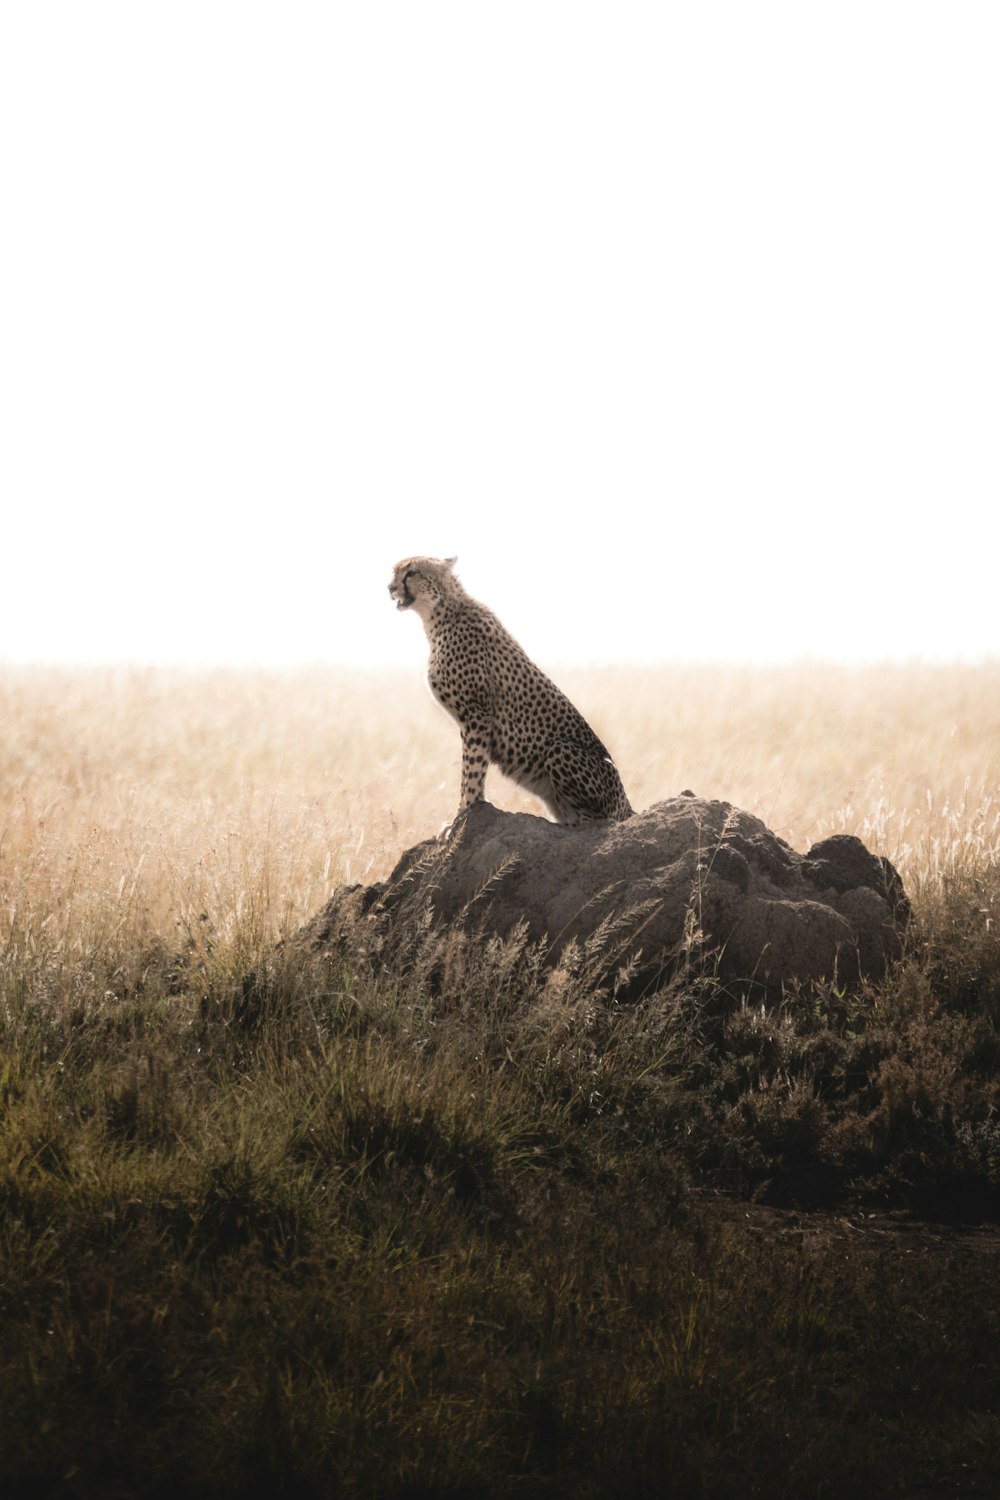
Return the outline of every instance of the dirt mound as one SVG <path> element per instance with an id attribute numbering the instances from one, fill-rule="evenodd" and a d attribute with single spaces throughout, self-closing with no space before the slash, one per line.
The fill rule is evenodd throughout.
<path id="1" fill-rule="evenodd" d="M 552 963 L 573 940 L 605 955 L 609 969 L 632 961 L 631 993 L 650 989 L 682 960 L 710 962 L 723 980 L 754 981 L 773 991 L 791 984 L 826 979 L 853 986 L 863 977 L 880 978 L 900 953 L 909 906 L 896 869 L 852 836 L 832 836 L 800 855 L 757 818 L 726 803 L 684 794 L 659 803 L 627 820 L 566 828 L 531 815 L 505 813 L 482 801 L 470 808 L 445 840 L 429 840 L 405 852 L 387 882 L 341 891 L 301 934 L 319 948 L 351 941 L 373 951 L 414 922 L 505 936 L 518 927 L 532 940 L 545 943 Z"/>

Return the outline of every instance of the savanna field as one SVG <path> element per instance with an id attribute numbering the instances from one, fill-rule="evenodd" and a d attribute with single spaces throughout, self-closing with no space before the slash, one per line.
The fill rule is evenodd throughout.
<path id="1" fill-rule="evenodd" d="M 284 942 L 344 884 L 385 878 L 403 850 L 449 823 L 458 802 L 459 735 L 414 676 L 384 673 L 0 669 L 0 1492 L 6 1496 L 321 1497 L 994 1495 L 1000 1457 L 1000 663 L 976 667 L 557 670 L 553 673 L 610 748 L 636 809 L 687 788 L 746 807 L 799 851 L 831 833 L 854 833 L 897 865 L 913 905 L 905 960 L 885 982 L 851 995 L 826 985 L 768 1004 L 703 972 L 679 972 L 655 995 L 625 1006 L 581 969 L 554 990 L 522 942 L 486 944 L 434 985 L 424 972 L 307 955 Z M 492 772 L 486 794 L 504 808 L 539 811 L 534 801 Z"/>

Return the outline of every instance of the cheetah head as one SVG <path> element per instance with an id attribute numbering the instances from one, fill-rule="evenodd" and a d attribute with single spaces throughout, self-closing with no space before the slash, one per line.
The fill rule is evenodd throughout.
<path id="1" fill-rule="evenodd" d="M 399 610 L 415 607 L 421 615 L 431 608 L 437 600 L 459 587 L 452 571 L 457 558 L 453 557 L 445 560 L 423 557 L 413 557 L 397 563 L 388 589 Z"/>

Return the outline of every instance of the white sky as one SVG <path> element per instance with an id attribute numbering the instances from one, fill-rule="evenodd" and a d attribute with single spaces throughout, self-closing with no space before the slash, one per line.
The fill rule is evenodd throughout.
<path id="1" fill-rule="evenodd" d="M 435 3 L 8 0 L 0 27 L 0 660 L 411 661 L 425 652 L 419 622 L 395 615 L 385 590 L 394 561 L 411 553 L 459 554 L 462 577 L 541 661 L 964 657 L 1000 654 L 1000 7 L 993 0 L 682 3 Z"/>

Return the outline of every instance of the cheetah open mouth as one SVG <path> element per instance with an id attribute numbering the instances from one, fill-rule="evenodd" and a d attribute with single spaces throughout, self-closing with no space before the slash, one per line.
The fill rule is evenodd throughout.
<path id="1" fill-rule="evenodd" d="M 399 611 L 414 605 L 415 598 L 408 588 L 406 577 L 399 584 L 394 580 L 389 586 L 390 595 L 396 602 L 396 606 Z"/>

